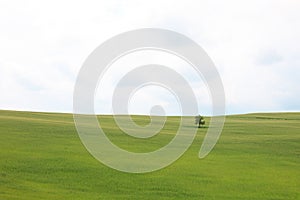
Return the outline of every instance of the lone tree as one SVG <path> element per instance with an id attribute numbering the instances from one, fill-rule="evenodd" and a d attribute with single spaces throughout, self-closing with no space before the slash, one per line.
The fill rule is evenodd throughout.
<path id="1" fill-rule="evenodd" d="M 199 115 L 195 117 L 195 124 L 199 125 L 198 126 L 198 128 L 201 128 L 201 125 L 204 125 L 205 123 L 204 117 L 200 115 Z"/>

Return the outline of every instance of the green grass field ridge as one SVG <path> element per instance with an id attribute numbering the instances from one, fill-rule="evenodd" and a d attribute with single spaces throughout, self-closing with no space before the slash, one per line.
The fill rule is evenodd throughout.
<path id="1" fill-rule="evenodd" d="M 199 159 L 197 155 L 208 127 L 199 129 L 196 138 L 191 146 L 183 156 L 171 165 L 159 171 L 143 174 L 132 174 L 120 172 L 103 165 L 89 154 L 81 142 L 75 128 L 72 114 L 6 111 L 2 110 L 0 114 L 0 132 L 1 136 L 0 145 L 0 199 L 26 199 L 30 200 L 39 199 L 178 199 L 241 199 L 245 200 L 260 199 L 274 200 L 285 199 L 300 199 L 300 113 L 261 113 L 227 116 L 224 128 L 221 136 L 213 151 L 204 159 Z M 112 141 L 120 147 L 135 152 L 143 152 L 152 151 L 167 144 L 177 131 L 179 117 L 168 117 L 168 121 L 160 134 L 149 139 L 136 139 L 124 134 L 115 124 L 112 116 L 108 115 L 98 116 L 102 126 Z M 136 122 L 143 125 L 150 121 L 148 116 L 133 116 Z M 206 118 L 207 123 L 210 118 Z"/>

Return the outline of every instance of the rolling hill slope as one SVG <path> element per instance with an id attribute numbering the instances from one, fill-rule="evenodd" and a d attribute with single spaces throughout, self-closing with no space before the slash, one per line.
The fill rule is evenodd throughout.
<path id="1" fill-rule="evenodd" d="M 266 199 L 300 199 L 300 113 L 266 113 L 228 116 L 220 139 L 212 152 L 205 158 L 200 160 L 197 155 L 207 128 L 199 129 L 196 139 L 187 152 L 178 160 L 168 167 L 155 172 L 144 174 L 133 174 L 123 173 L 107 167 L 96 160 L 90 155 L 82 144 L 77 134 L 71 114 L 5 111 L 0 111 L 0 199 L 134 199 Z M 176 132 L 178 125 L 179 117 L 169 117 L 165 127 L 160 134 L 149 139 L 135 139 L 123 134 L 114 123 L 112 116 L 99 116 L 105 130 L 109 132 L 109 138 L 120 147 L 136 152 L 145 152 L 154 150 L 168 143 Z M 134 116 L 134 120 L 140 124 L 147 124 L 150 119 L 146 116 Z"/>

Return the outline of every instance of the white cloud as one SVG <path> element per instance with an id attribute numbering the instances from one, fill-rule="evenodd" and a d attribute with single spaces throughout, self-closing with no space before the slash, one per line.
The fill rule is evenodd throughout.
<path id="1" fill-rule="evenodd" d="M 0 1 L 0 87 L 0 109 L 11 109 L 72 112 L 72 93 L 76 76 L 84 60 L 94 48 L 110 37 L 125 31 L 146 27 L 154 27 L 170 29 L 185 34 L 200 44 L 214 61 L 223 79 L 228 104 L 227 113 L 236 113 L 266 111 L 273 111 L 300 110 L 300 93 L 298 85 L 300 74 L 299 44 L 300 40 L 300 2 L 296 0 L 236 1 L 232 0 L 228 1 L 155 1 L 33 1 Z M 107 99 L 100 108 L 106 108 Z M 197 89 L 199 94 L 205 88 Z M 205 105 L 209 105 L 206 96 Z"/>

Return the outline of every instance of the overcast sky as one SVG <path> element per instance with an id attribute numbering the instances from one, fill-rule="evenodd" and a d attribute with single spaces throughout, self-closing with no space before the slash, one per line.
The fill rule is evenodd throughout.
<path id="1" fill-rule="evenodd" d="M 137 0 L 119 1 L 92 1 L 88 0 L 84 1 L 29 1 L 0 0 L 0 109 L 63 112 L 72 112 L 73 99 L 73 89 L 78 72 L 87 56 L 101 43 L 118 34 L 130 30 L 142 28 L 162 28 L 172 30 L 183 34 L 195 41 L 206 51 L 215 64 L 221 76 L 225 89 L 227 109 L 226 114 L 256 112 L 291 111 L 300 111 L 300 0 L 261 0 L 243 1 L 239 0 L 215 1 L 210 0 L 204 1 L 199 0 L 189 1 L 159 0 L 143 1 Z M 157 88 L 147 88 L 143 91 L 137 93 L 128 109 L 133 113 L 148 114 L 151 104 L 160 104 L 166 107 L 167 114 L 179 114 L 174 97 L 161 94 L 167 91 Z M 106 93 L 96 94 L 95 108 L 97 113 L 111 113 L 108 95 L 116 83 L 118 75 L 113 72 L 107 77 Z M 209 114 L 211 104 L 207 90 L 199 81 L 200 87 L 193 88 L 199 97 L 200 110 L 205 114 Z M 159 63 L 168 61 L 170 66 L 180 63 L 160 53 L 136 56 L 140 59 L 136 64 L 142 59 L 147 64 L 147 58 L 151 57 L 150 61 Z M 186 75 L 193 86 L 195 81 L 191 75 Z M 127 66 L 134 59 L 125 59 Z"/>

